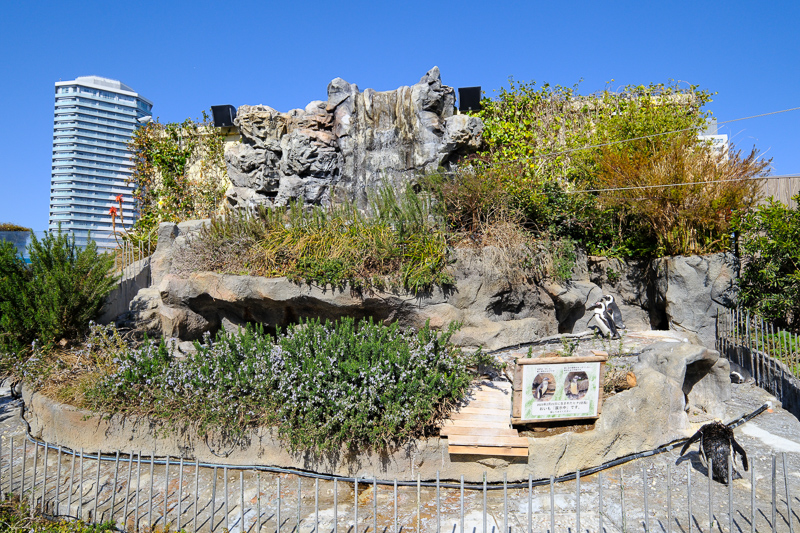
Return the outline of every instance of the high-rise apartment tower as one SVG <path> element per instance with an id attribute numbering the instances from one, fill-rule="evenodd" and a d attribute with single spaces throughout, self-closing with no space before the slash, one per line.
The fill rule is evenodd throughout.
<path id="1" fill-rule="evenodd" d="M 119 232 L 131 226 L 136 216 L 132 195 L 133 186 L 127 182 L 133 168 L 128 143 L 135 129 L 151 115 L 152 103 L 121 82 L 96 76 L 85 76 L 74 80 L 55 83 L 55 107 L 52 172 L 49 219 L 49 230 L 56 231 L 60 223 L 62 230 L 74 234 L 78 246 L 85 246 L 89 235 L 103 248 L 112 248 L 117 246 Z M 122 196 L 122 214 L 124 222 L 117 215 L 114 227 L 110 211 L 113 206 L 119 211 L 118 195 Z"/>

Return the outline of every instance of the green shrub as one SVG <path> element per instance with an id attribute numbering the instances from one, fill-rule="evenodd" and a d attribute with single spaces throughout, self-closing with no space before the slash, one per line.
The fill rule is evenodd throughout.
<path id="1" fill-rule="evenodd" d="M 739 279 L 739 300 L 741 304 L 780 326 L 797 331 L 800 326 L 800 208 L 796 207 L 792 209 L 772 198 L 767 203 L 735 219 L 734 229 L 740 233 L 741 271 Z M 794 201 L 800 203 L 800 195 L 794 197 Z"/>
<path id="2" fill-rule="evenodd" d="M 64 339 L 69 340 L 80 338 L 88 329 L 90 320 L 99 314 L 105 298 L 116 282 L 111 272 L 113 256 L 98 253 L 96 245 L 92 240 L 83 250 L 76 246 L 74 239 L 60 232 L 48 232 L 41 241 L 33 235 L 29 245 L 30 265 L 24 266 L 19 258 L 12 256 L 7 244 L 0 247 L 0 295 L 4 296 L 0 302 L 0 350 L 18 353 L 36 340 L 46 346 Z"/>
<path id="3" fill-rule="evenodd" d="M 116 530 L 114 522 L 109 520 L 101 524 L 89 524 L 81 520 L 64 519 L 56 520 L 51 520 L 44 517 L 35 509 L 31 509 L 27 501 L 20 501 L 19 496 L 11 495 L 11 497 L 0 502 L 0 531 L 7 533 L 23 532 L 28 533 L 95 533 L 112 532 Z"/>
<path id="4" fill-rule="evenodd" d="M 245 429 L 264 424 L 273 425 L 290 448 L 326 450 L 345 445 L 381 448 L 428 432 L 459 401 L 472 379 L 467 367 L 473 362 L 449 343 L 454 327 L 439 335 L 426 326 L 416 333 L 402 331 L 397 324 L 386 326 L 367 320 L 358 323 L 348 317 L 336 323 L 311 320 L 290 328 L 273 340 L 258 327 L 245 329 L 236 334 L 220 333 L 212 343 L 209 337 L 205 345 L 196 344 L 197 353 L 178 361 L 164 343 L 149 342 L 122 359 L 118 369 L 88 394 L 94 409 L 116 412 L 147 413 L 174 427 L 193 422 L 202 434 L 215 430 L 235 436 Z"/>

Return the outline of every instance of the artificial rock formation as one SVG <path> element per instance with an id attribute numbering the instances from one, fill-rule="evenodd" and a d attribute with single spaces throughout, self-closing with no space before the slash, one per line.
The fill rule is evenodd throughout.
<path id="1" fill-rule="evenodd" d="M 729 254 L 627 261 L 597 257 L 579 257 L 571 281 L 561 283 L 545 282 L 540 285 L 510 280 L 489 250 L 454 249 L 450 271 L 456 282 L 451 286 L 435 288 L 428 293 L 415 295 L 396 290 L 362 295 L 351 291 L 293 283 L 285 278 L 268 278 L 201 272 L 186 274 L 173 266 L 190 253 L 187 243 L 206 221 L 191 221 L 178 224 L 164 223 L 159 228 L 158 248 L 149 261 L 151 285 L 139 291 L 130 304 L 130 311 L 117 321 L 122 325 L 157 335 L 186 340 L 200 339 L 204 331 L 231 329 L 248 322 L 261 322 L 268 328 L 285 327 L 303 318 L 371 317 L 382 322 L 399 321 L 403 326 L 418 327 L 429 321 L 436 328 L 457 320 L 463 327 L 452 339 L 461 346 L 495 349 L 531 342 L 553 334 L 585 331 L 593 312 L 586 310 L 604 294 L 615 294 L 629 330 L 676 329 L 686 338 L 710 348 L 715 347 L 715 318 L 719 308 L 729 306 L 735 279 L 735 259 Z"/>
<path id="2" fill-rule="evenodd" d="M 483 125 L 479 118 L 454 114 L 455 97 L 453 88 L 442 84 L 438 67 L 434 67 L 415 85 L 384 92 L 367 89 L 361 93 L 356 85 L 337 77 L 328 85 L 328 101 L 313 101 L 304 108 L 282 113 L 263 105 L 239 107 L 235 122 L 242 136 L 242 143 L 229 146 L 225 153 L 229 179 L 232 184 L 225 196 L 232 207 L 285 205 L 289 201 L 300 199 L 305 203 L 326 205 L 334 198 L 348 198 L 364 206 L 368 190 L 374 190 L 383 182 L 398 186 L 411 180 L 419 173 L 432 171 L 480 148 Z"/>

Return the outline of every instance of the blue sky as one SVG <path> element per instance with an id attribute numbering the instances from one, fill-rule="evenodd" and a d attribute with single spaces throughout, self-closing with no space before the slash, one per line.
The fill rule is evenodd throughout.
<path id="1" fill-rule="evenodd" d="M 720 121 L 800 106 L 800 1 L 753 2 L 642 2 L 438 1 L 369 2 L 240 2 L 174 1 L 73 1 L 6 2 L 0 17 L 0 103 L 5 121 L 0 129 L 0 219 L 42 230 L 47 226 L 55 82 L 94 74 L 120 80 L 154 102 L 154 114 L 164 121 L 180 121 L 216 104 L 266 104 L 282 111 L 305 106 L 310 100 L 325 99 L 327 82 L 338 76 L 365 89 L 388 90 L 415 83 L 432 65 L 440 66 L 444 83 L 454 87 L 480 85 L 488 94 L 506 84 L 508 77 L 571 86 L 582 78 L 581 93 L 601 90 L 610 79 L 617 85 L 681 80 L 718 92 L 709 108 Z M 773 160 L 773 174 L 800 173 L 800 110 L 736 123 L 726 130 L 740 148 L 758 147 Z"/>

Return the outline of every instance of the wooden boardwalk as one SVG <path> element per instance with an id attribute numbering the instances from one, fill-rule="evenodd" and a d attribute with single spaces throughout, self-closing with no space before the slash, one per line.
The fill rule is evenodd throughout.
<path id="1" fill-rule="evenodd" d="M 450 454 L 461 454 L 495 456 L 528 457 L 528 438 L 519 437 L 517 430 L 511 427 L 512 384 L 507 382 L 498 382 L 482 381 L 472 388 L 465 399 L 462 407 L 451 415 L 444 423 L 439 435 L 448 438 L 448 450 Z"/>

